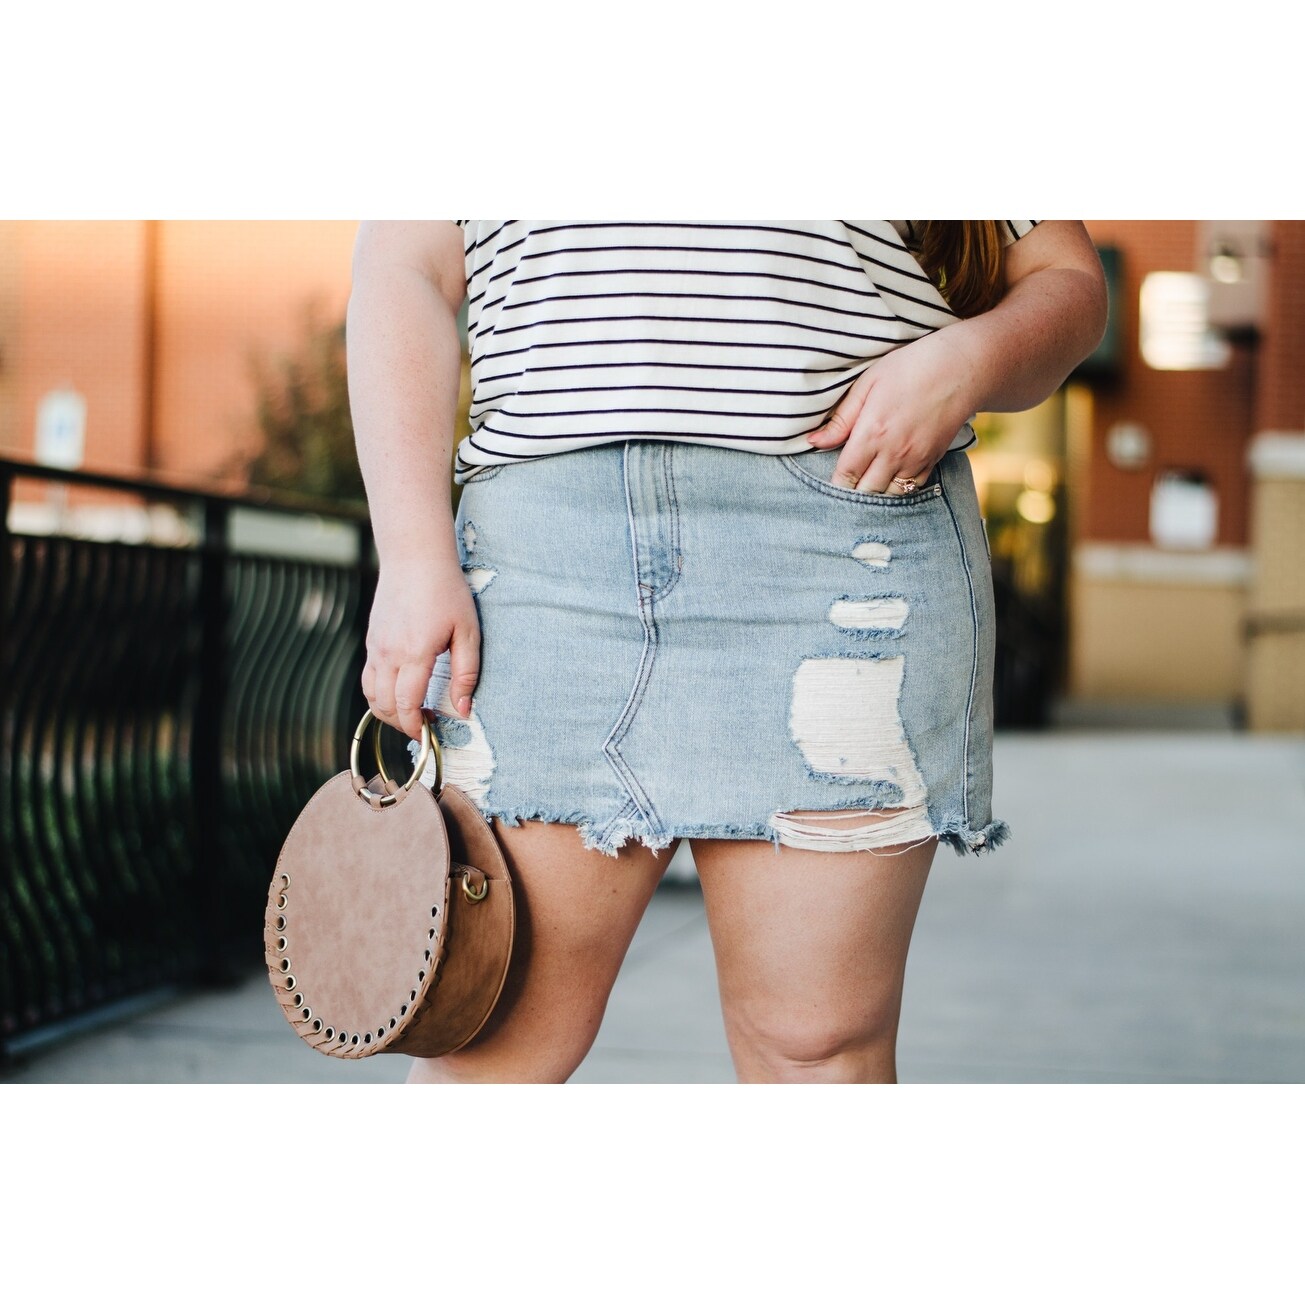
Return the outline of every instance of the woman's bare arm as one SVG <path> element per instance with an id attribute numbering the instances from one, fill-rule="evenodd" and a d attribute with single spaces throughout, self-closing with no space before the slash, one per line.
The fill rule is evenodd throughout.
<path id="1" fill-rule="evenodd" d="M 1005 251 L 1007 289 L 1001 301 L 989 311 L 946 327 L 940 333 L 969 359 L 971 412 L 1021 411 L 1041 403 L 1059 387 L 1073 369 L 1100 343 L 1107 325 L 1107 289 L 1100 259 L 1082 221 L 1044 221 Z"/>
<path id="2" fill-rule="evenodd" d="M 467 717 L 479 670 L 480 632 L 475 604 L 460 565 L 451 507 L 451 456 L 462 356 L 455 318 L 466 293 L 462 232 L 452 221 L 362 223 L 356 239 L 346 333 L 349 393 L 358 457 L 366 489 L 380 565 L 366 639 L 367 660 L 361 675 L 361 688 L 374 715 L 415 739 L 421 738 L 424 699 L 437 656 L 449 650 L 449 695 L 457 713 Z"/>
<path id="3" fill-rule="evenodd" d="M 1015 411 L 1033 407 L 1048 397 L 1102 338 L 1106 324 L 1106 287 L 1099 257 L 1081 222 L 1045 221 L 1005 251 L 1008 289 L 994 309 L 928 333 L 884 355 L 861 373 L 822 426 L 807 437 L 814 448 L 843 447 L 831 480 L 863 492 L 896 493 L 896 476 L 922 483 L 970 416 L 983 411 Z"/>
<path id="4" fill-rule="evenodd" d="M 357 451 L 370 509 L 381 565 L 414 557 L 455 556 L 449 474 L 462 356 L 455 318 L 466 294 L 462 231 L 451 221 L 362 223 L 356 237 L 346 324 L 348 382 Z"/>

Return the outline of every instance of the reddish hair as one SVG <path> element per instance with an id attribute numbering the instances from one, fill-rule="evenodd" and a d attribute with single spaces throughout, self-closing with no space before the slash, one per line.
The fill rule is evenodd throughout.
<path id="1" fill-rule="evenodd" d="M 989 310 L 999 302 L 1005 290 L 1004 249 L 996 221 L 925 221 L 917 224 L 919 246 L 915 256 L 957 316 L 970 317 Z"/>

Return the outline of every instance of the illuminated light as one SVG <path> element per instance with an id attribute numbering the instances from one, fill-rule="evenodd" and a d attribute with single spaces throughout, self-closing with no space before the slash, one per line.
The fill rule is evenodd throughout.
<path id="1" fill-rule="evenodd" d="M 1057 477 L 1055 468 L 1049 463 L 1040 459 L 1033 459 L 1024 468 L 1023 479 L 1026 487 L 1046 494 L 1051 492 L 1055 486 Z"/>
<path id="2" fill-rule="evenodd" d="M 1056 509 L 1054 500 L 1050 494 L 1038 489 L 1025 489 L 1016 499 L 1016 509 L 1021 517 L 1033 524 L 1046 524 L 1054 518 Z"/>
<path id="3" fill-rule="evenodd" d="M 1231 346 L 1209 326 L 1209 281 L 1193 273 L 1152 272 L 1143 279 L 1140 294 L 1140 348 L 1144 360 L 1151 368 L 1163 370 L 1198 370 L 1224 368 L 1231 358 Z"/>
<path id="4" fill-rule="evenodd" d="M 1224 284 L 1236 284 L 1244 279 L 1244 272 L 1242 260 L 1234 255 L 1227 253 L 1218 253 L 1211 257 L 1209 264 L 1209 270 L 1212 278 Z"/>

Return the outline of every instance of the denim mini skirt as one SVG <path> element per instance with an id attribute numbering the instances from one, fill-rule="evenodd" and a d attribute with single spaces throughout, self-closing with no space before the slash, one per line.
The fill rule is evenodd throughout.
<path id="1" fill-rule="evenodd" d="M 630 439 L 490 467 L 464 483 L 455 521 L 458 552 L 480 616 L 482 661 L 469 719 L 457 716 L 448 693 L 449 653 L 438 657 L 427 691 L 446 778 L 507 826 L 530 820 L 575 824 L 583 846 L 611 854 L 632 838 L 655 850 L 683 837 L 754 839 L 820 851 L 899 850 L 937 837 L 961 854 L 995 848 L 1010 831 L 991 815 L 994 611 L 989 554 L 967 454 L 948 451 L 923 485 L 905 496 L 866 494 L 829 483 L 840 449 L 773 455 L 660 439 Z M 434 786 L 433 762 L 419 781 Z"/>

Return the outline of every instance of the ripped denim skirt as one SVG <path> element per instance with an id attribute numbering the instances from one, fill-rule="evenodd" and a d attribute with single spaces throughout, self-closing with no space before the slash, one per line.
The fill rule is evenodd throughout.
<path id="1" fill-rule="evenodd" d="M 995 848 L 1010 831 L 991 816 L 994 611 L 989 555 L 967 454 L 948 451 L 923 485 L 905 496 L 866 494 L 829 483 L 840 449 L 769 455 L 672 440 L 628 439 L 511 464 L 494 464 L 464 483 L 455 522 L 458 551 L 480 615 L 482 664 L 469 718 L 458 717 L 448 694 L 449 654 L 437 658 L 424 705 L 433 708 L 445 775 L 490 817 L 512 826 L 525 819 L 575 824 L 583 846 L 613 855 L 631 837 L 655 850 L 683 837 L 754 839 L 812 850 L 901 850 L 937 837 L 961 854 Z M 434 786 L 433 763 L 419 781 Z"/>

